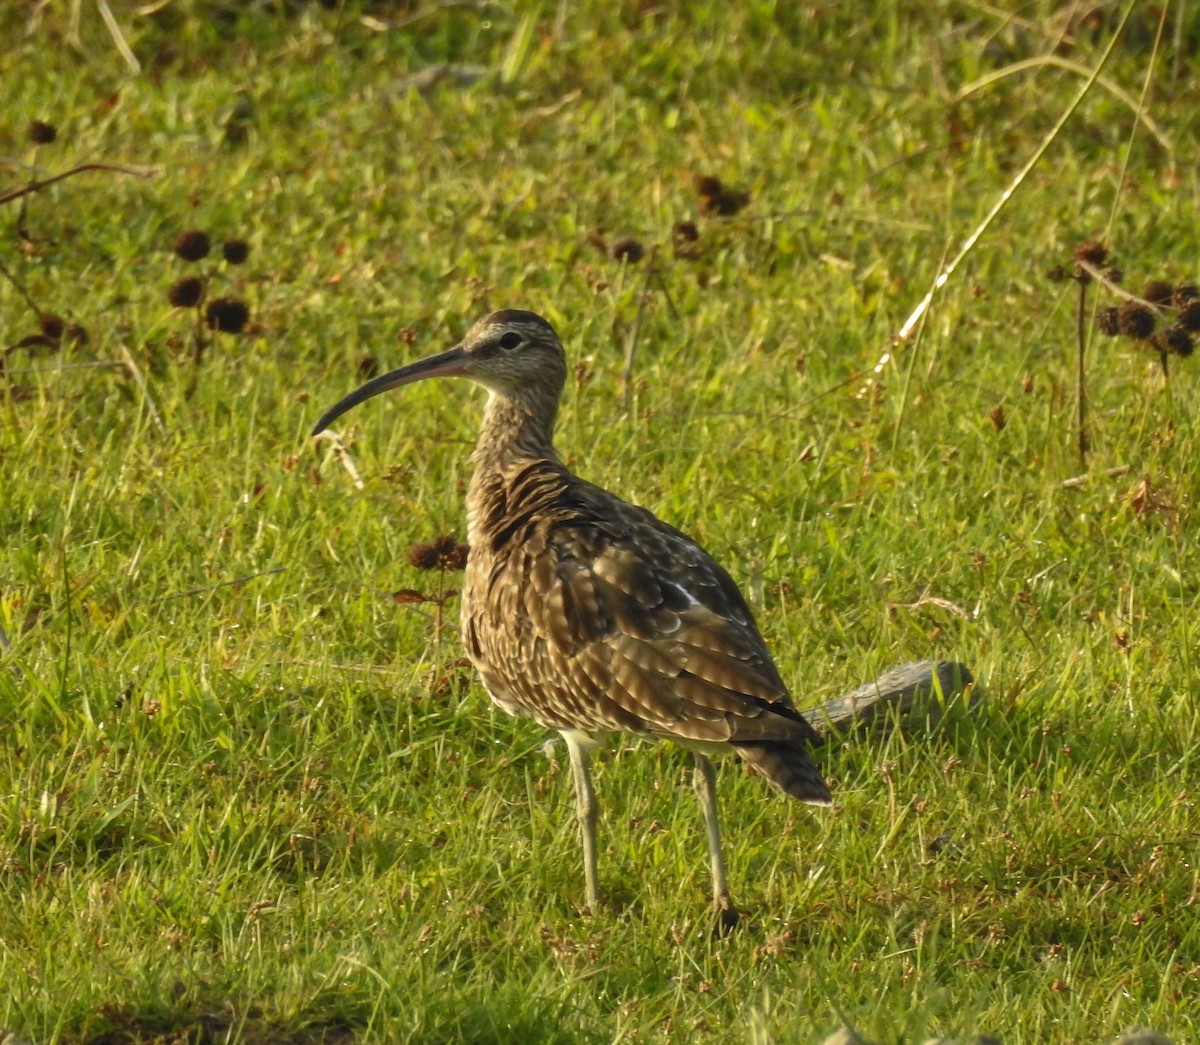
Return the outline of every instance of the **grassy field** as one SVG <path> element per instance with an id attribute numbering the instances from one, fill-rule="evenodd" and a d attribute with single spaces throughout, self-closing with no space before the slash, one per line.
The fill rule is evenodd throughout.
<path id="1" fill-rule="evenodd" d="M 89 171 L 1 207 L 0 629 L 0 1025 L 31 1042 L 817 1041 L 842 1023 L 886 1044 L 989 1032 L 1016 1043 L 1103 1042 L 1137 1024 L 1196 1041 L 1200 982 L 1196 518 L 1200 362 L 1172 357 L 1169 384 L 1144 343 L 1096 334 L 1091 312 L 1119 300 L 1093 283 L 1086 299 L 1089 455 L 1081 462 L 1075 428 L 1077 283 L 1046 278 L 1089 239 L 1108 244 L 1129 288 L 1200 279 L 1200 10 L 1179 6 L 1022 4 L 1018 18 L 975 2 L 699 5 L 608 4 L 315 6 L 173 0 L 151 15 L 109 3 L 141 71 L 134 75 L 94 4 L 51 4 L 31 26 L 26 4 L 4 8 L 3 187 L 96 161 L 149 169 L 153 177 Z M 488 309 L 529 307 L 555 322 L 575 363 L 557 440 L 570 466 L 697 536 L 742 584 L 797 701 L 815 704 L 905 661 L 938 656 L 966 661 L 979 679 L 977 710 L 829 744 L 818 756 L 837 800 L 828 813 L 792 804 L 731 762 L 719 773 L 731 882 L 748 921 L 726 939 L 711 936 L 705 842 L 684 752 L 622 743 L 600 767 L 602 911 L 581 916 L 582 872 L 565 749 L 493 708 L 460 660 L 456 602 L 396 602 L 398 589 L 437 597 L 461 582 L 409 564 L 411 546 L 465 530 L 462 500 L 482 396 L 466 384 L 414 386 L 358 409 L 340 429 L 362 484 L 308 428 L 367 373 L 443 349 Z M 243 332 L 199 334 L 196 311 L 168 303 L 168 287 L 189 275 L 250 308 Z M 1045 153 L 900 347 L 888 342 L 1025 163 L 1051 137 Z M 213 254 L 188 263 L 171 246 L 189 228 L 212 236 Z M 704 205 L 697 177 L 721 178 L 728 205 Z M 1103 72 L 1059 131 L 1053 130 L 1107 54 Z M 220 258 L 224 239 L 248 242 L 245 263 Z M 52 144 L 27 139 L 34 118 L 56 126 Z"/>

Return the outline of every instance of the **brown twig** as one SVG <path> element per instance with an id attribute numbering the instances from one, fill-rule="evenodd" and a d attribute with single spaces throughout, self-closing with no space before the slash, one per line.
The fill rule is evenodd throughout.
<path id="1" fill-rule="evenodd" d="M 93 170 L 106 171 L 144 178 L 152 177 L 154 172 L 102 163 L 87 163 L 38 181 L 31 182 L 23 187 L 0 196 L 0 205 L 7 203 L 45 188 L 80 173 Z"/>
<path id="2" fill-rule="evenodd" d="M 1089 441 L 1086 424 L 1085 350 L 1086 346 L 1086 307 L 1087 283 L 1080 281 L 1079 286 L 1079 301 L 1077 317 L 1077 338 L 1078 342 L 1077 363 L 1077 437 L 1081 466 L 1086 467 Z"/>

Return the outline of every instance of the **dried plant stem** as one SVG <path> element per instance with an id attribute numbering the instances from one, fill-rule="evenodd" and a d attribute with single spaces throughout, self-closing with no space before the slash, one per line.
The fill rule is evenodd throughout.
<path id="1" fill-rule="evenodd" d="M 0 196 L 0 205 L 38 191 L 56 183 L 80 173 L 93 170 L 106 171 L 124 174 L 137 177 L 150 178 L 153 172 L 103 163 L 87 163 L 38 181 L 31 182 L 27 185 Z"/>
<path id="2" fill-rule="evenodd" d="M 875 379 L 894 358 L 896 349 L 907 341 L 930 306 L 935 295 L 947 282 L 961 263 L 972 251 L 977 243 L 996 218 L 1007 205 L 1063 129 L 1093 87 L 1122 35 L 1135 5 L 1129 2 L 1105 49 L 1075 96 L 1026 162 L 1009 183 L 951 260 L 943 265 L 926 294 L 889 342 L 864 385 L 857 394 L 860 399 Z"/>
<path id="3" fill-rule="evenodd" d="M 1095 282 L 1104 287 L 1106 291 L 1123 300 L 1135 302 L 1151 310 L 1160 321 L 1167 321 L 1167 315 L 1160 306 L 1126 290 L 1118 284 L 1112 281 L 1104 272 L 1085 260 L 1076 258 L 1075 263 L 1078 268 L 1092 278 Z"/>
<path id="4" fill-rule="evenodd" d="M 637 310 L 632 328 L 626 340 L 623 375 L 625 407 L 627 412 L 632 415 L 634 408 L 634 391 L 633 386 L 637 347 L 650 279 L 657 259 L 653 249 L 646 262 L 645 275 L 638 296 Z M 622 275 L 628 266 L 622 265 Z"/>
<path id="5" fill-rule="evenodd" d="M 1089 441 L 1086 424 L 1085 354 L 1086 348 L 1086 312 L 1087 282 L 1079 282 L 1079 301 L 1077 317 L 1077 428 L 1078 448 L 1082 467 L 1086 467 Z"/>

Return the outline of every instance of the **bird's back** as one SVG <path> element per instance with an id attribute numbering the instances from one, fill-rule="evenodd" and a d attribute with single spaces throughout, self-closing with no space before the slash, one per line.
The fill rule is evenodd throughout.
<path id="1" fill-rule="evenodd" d="M 808 802 L 829 802 L 828 792 L 806 749 L 821 739 L 794 707 L 746 604 L 732 579 L 697 543 L 648 512 L 572 475 L 558 460 L 548 457 L 513 461 L 477 470 L 468 500 L 471 548 L 463 599 L 463 632 L 466 648 L 493 699 L 511 713 L 529 717 L 549 728 L 593 734 L 621 731 L 702 746 L 728 744 L 785 792 Z"/>

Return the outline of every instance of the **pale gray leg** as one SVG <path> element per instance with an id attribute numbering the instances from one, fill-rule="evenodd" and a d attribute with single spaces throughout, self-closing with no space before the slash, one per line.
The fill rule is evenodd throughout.
<path id="1" fill-rule="evenodd" d="M 706 756 L 697 751 L 694 755 L 695 761 L 693 784 L 701 803 L 709 845 L 714 906 L 724 919 L 727 913 L 734 911 L 730 898 L 723 857 L 717 805 L 716 774 L 713 764 Z"/>
<path id="2" fill-rule="evenodd" d="M 573 772 L 576 796 L 576 808 L 582 839 L 586 904 L 593 912 L 599 909 L 596 845 L 596 829 L 598 817 L 598 805 L 589 770 L 589 754 L 578 738 L 564 731 L 563 735 L 567 745 Z"/>

